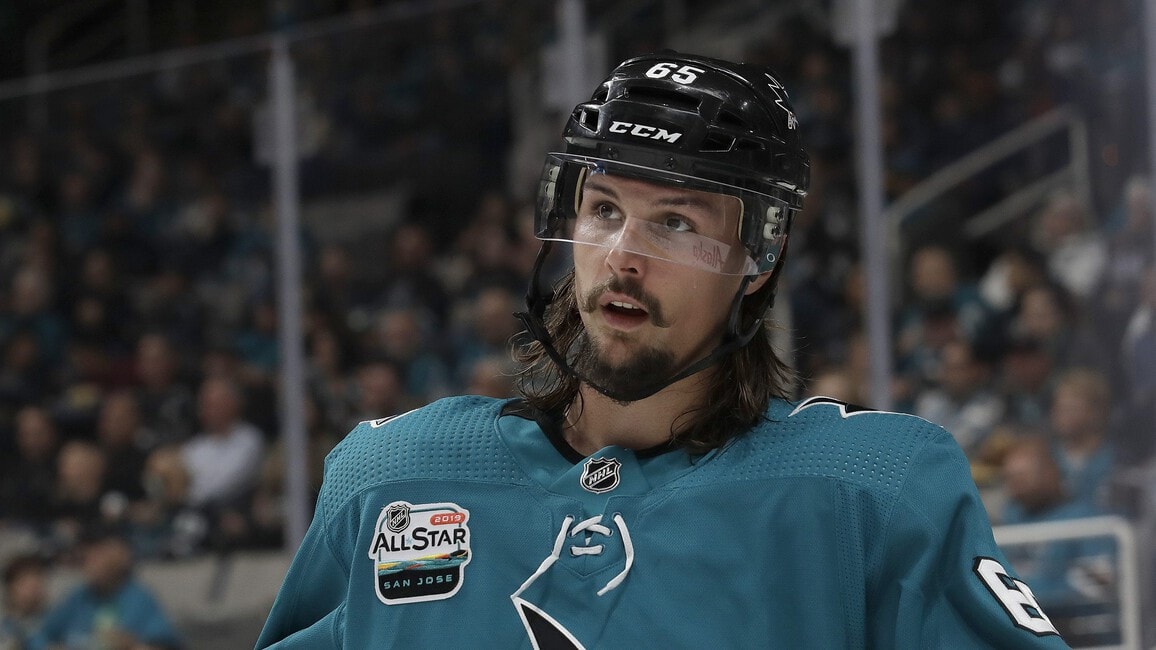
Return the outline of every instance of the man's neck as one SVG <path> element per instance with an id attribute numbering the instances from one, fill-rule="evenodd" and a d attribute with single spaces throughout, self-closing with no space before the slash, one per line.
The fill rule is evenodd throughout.
<path id="1" fill-rule="evenodd" d="M 1075 436 L 1065 440 L 1062 444 L 1065 453 L 1071 458 L 1081 460 L 1085 460 L 1095 454 L 1100 448 L 1104 441 L 1104 435 L 1097 433 L 1086 433 L 1086 434 Z"/>
<path id="2" fill-rule="evenodd" d="M 713 369 L 708 369 L 671 385 L 645 399 L 625 404 L 618 403 L 584 384 L 580 388 L 580 395 L 567 411 L 563 430 L 566 441 L 579 453 L 588 455 L 607 446 L 613 445 L 636 450 L 657 446 L 670 441 L 676 422 L 681 430 L 690 420 L 682 416 L 706 398 L 706 387 Z"/>

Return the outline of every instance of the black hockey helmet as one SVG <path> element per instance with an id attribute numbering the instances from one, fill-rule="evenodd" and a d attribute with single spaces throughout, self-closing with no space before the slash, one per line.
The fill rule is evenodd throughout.
<path id="1" fill-rule="evenodd" d="M 565 151 L 548 155 L 539 189 L 536 227 L 539 238 L 554 238 L 561 233 L 564 219 L 573 218 L 582 178 L 591 169 L 739 197 L 744 202 L 739 237 L 760 272 L 771 271 L 778 265 L 792 216 L 801 207 L 809 182 L 809 160 L 800 140 L 797 121 L 784 88 L 766 68 L 671 52 L 640 56 L 621 63 L 597 89 L 590 100 L 575 107 L 564 130 Z"/>
<path id="2" fill-rule="evenodd" d="M 646 396 L 707 366 L 751 340 L 762 321 L 741 324 L 739 314 L 747 284 L 761 273 L 772 272 L 771 279 L 757 294 L 764 310 L 771 304 L 793 217 L 801 207 L 809 182 L 810 162 L 800 140 L 798 124 L 785 89 L 767 68 L 669 51 L 632 58 L 620 64 L 586 102 L 576 105 L 564 129 L 565 150 L 548 154 L 539 183 L 535 230 L 543 245 L 527 297 L 528 313 L 521 316 L 532 334 L 567 372 L 574 373 L 554 350 L 540 317 L 553 297 L 540 291 L 539 271 L 552 241 L 575 241 L 573 226 L 585 179 L 591 174 L 603 173 L 737 197 L 742 208 L 736 234 L 744 249 L 742 263 L 715 270 L 747 276 L 733 302 L 725 341 L 714 353 L 670 379 L 647 388 Z"/>

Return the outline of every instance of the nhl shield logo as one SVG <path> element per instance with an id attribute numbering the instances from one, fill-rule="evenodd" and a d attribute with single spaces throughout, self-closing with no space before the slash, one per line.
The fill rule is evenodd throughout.
<path id="1" fill-rule="evenodd" d="M 597 494 L 608 492 L 616 488 L 620 482 L 620 475 L 621 463 L 617 458 L 590 458 L 586 462 L 580 480 L 581 485 L 585 490 Z"/>
<path id="2" fill-rule="evenodd" d="M 390 505 L 386 510 L 385 515 L 386 525 L 389 530 L 395 533 L 399 533 L 409 527 L 410 521 L 410 507 L 406 504 L 402 503 Z"/>

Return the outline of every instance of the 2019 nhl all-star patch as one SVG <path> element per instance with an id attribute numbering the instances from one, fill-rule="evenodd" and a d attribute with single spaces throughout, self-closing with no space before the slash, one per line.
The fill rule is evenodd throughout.
<path id="1" fill-rule="evenodd" d="M 471 559 L 468 510 L 452 503 L 412 504 L 404 501 L 394 501 L 383 508 L 376 522 L 374 538 L 368 553 L 374 567 L 375 589 L 378 599 L 389 605 L 445 599 L 451 597 L 460 589 L 464 576 L 464 569 Z"/>

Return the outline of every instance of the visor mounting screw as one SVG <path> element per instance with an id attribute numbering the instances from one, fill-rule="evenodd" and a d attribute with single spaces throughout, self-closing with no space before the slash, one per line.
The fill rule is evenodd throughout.
<path id="1" fill-rule="evenodd" d="M 664 164 L 667 169 L 672 170 L 677 167 L 677 163 L 674 157 L 667 157 Z"/>
<path id="2" fill-rule="evenodd" d="M 614 147 L 608 147 L 606 151 L 607 157 L 611 159 L 617 159 L 619 155 L 618 150 Z"/>

